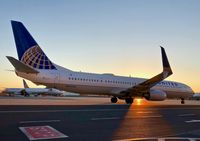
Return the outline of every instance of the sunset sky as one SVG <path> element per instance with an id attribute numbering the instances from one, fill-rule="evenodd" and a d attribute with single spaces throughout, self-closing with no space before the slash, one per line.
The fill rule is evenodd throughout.
<path id="1" fill-rule="evenodd" d="M 117 75 L 148 78 L 154 76 L 162 71 L 161 57 L 159 45 L 165 47 L 174 74 L 167 79 L 170 80 L 182 82 L 192 87 L 195 92 L 200 92 L 200 8 L 200 0 L 106 0 L 17 0 L 0 0 L 0 47 L 1 45 L 0 57 L 1 62 L 0 69 L 0 85 L 1 89 L 5 87 L 22 87 L 22 79 L 16 76 L 14 72 L 7 70 L 13 70 L 12 66 L 8 61 L 5 56 L 12 56 L 17 58 L 17 54 L 11 27 L 10 20 L 17 20 L 22 22 L 26 27 L 49 58 L 55 63 L 72 70 L 99 73 L 113 73 Z M 37 87 L 29 81 L 28 84 L 32 87 Z"/>

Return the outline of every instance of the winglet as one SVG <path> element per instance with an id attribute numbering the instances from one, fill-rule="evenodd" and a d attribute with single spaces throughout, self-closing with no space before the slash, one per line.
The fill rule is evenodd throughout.
<path id="1" fill-rule="evenodd" d="M 164 76 L 165 78 L 172 74 L 173 74 L 172 70 L 169 63 L 165 50 L 162 46 L 160 46 L 161 48 L 162 59 L 163 67 L 163 73 L 167 76 Z"/>
<path id="2" fill-rule="evenodd" d="M 7 58 L 10 62 L 15 68 L 17 71 L 27 73 L 40 73 L 38 71 L 34 69 L 20 61 L 10 56 L 6 56 Z"/>
<path id="3" fill-rule="evenodd" d="M 169 76 L 173 74 L 173 73 L 170 66 L 166 53 L 164 48 L 160 46 L 161 48 L 162 59 L 163 67 L 163 71 L 159 74 L 151 78 L 144 81 L 144 82 L 137 84 L 139 85 L 134 85 L 134 86 L 128 89 L 128 92 L 131 94 L 129 95 L 133 95 L 137 93 L 146 94 L 144 93 L 149 93 L 150 89 L 151 88 L 168 77 Z M 142 96 L 144 96 L 143 94 Z"/>

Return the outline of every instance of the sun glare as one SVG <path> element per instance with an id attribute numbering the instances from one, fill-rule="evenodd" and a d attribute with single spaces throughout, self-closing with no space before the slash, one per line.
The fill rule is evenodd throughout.
<path id="1" fill-rule="evenodd" d="M 142 103 L 142 99 L 138 99 L 140 98 L 136 99 L 136 105 L 141 105 Z"/>

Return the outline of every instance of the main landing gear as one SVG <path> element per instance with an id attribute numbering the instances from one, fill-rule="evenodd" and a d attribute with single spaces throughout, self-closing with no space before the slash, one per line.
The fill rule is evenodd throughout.
<path id="1" fill-rule="evenodd" d="M 125 99 L 125 102 L 128 104 L 132 104 L 133 102 L 133 98 L 131 97 L 129 97 Z"/>
<path id="2" fill-rule="evenodd" d="M 184 98 L 181 98 L 181 104 L 185 104 Z"/>
<path id="3" fill-rule="evenodd" d="M 133 99 L 132 97 L 127 97 L 126 99 L 125 97 L 125 102 L 128 104 L 132 104 L 134 100 Z M 118 99 L 117 97 L 111 97 L 111 103 L 117 103 Z"/>
<path id="4" fill-rule="evenodd" d="M 27 97 L 30 95 L 24 90 L 22 90 L 21 93 L 22 96 Z"/>
<path id="5" fill-rule="evenodd" d="M 117 97 L 112 97 L 111 100 L 112 103 L 117 103 L 118 100 Z"/>

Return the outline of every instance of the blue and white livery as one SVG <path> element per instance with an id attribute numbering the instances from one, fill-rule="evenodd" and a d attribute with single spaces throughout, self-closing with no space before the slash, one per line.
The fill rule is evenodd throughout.
<path id="1" fill-rule="evenodd" d="M 23 25 L 22 23 L 14 21 L 11 21 L 13 32 L 15 39 L 16 46 L 18 55 L 18 59 L 27 65 L 28 65 L 34 68 L 39 69 L 56 69 L 56 68 L 48 58 L 36 42 L 27 30 Z"/>

